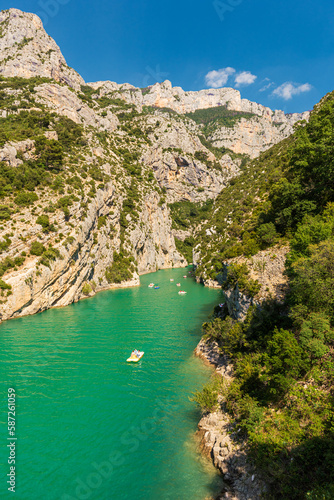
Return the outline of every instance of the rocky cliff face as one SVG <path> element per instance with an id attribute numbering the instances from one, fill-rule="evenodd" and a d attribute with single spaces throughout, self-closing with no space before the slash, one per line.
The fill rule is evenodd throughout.
<path id="1" fill-rule="evenodd" d="M 25 13 L 17 9 L 12 9 L 0 12 L 0 52 L 2 59 L 0 62 L 0 75 L 7 77 L 13 77 L 14 76 L 28 78 L 38 76 L 49 78 L 59 82 L 64 83 L 76 89 L 80 88 L 84 81 L 73 69 L 68 67 L 64 58 L 59 48 L 55 42 L 45 31 L 39 17 L 33 14 Z"/>
<path id="2" fill-rule="evenodd" d="M 238 428 L 232 423 L 229 415 L 224 409 L 224 400 L 220 399 L 220 408 L 203 416 L 198 425 L 198 435 L 201 452 L 211 460 L 222 475 L 223 481 L 223 489 L 218 499 L 247 500 L 265 498 L 267 487 L 263 479 L 247 456 L 247 441 L 240 438 Z M 201 340 L 195 351 L 195 355 L 201 358 L 206 362 L 215 367 L 216 374 L 222 378 L 227 386 L 233 378 L 233 368 L 226 356 L 222 355 L 216 342 Z"/>
<path id="3" fill-rule="evenodd" d="M 46 33 L 39 18 L 15 9 L 0 12 L 0 165 L 0 320 L 31 314 L 55 306 L 63 306 L 108 287 L 138 284 L 138 275 L 162 268 L 186 265 L 186 260 L 176 248 L 175 237 L 182 240 L 192 235 L 192 230 L 176 230 L 173 224 L 169 203 L 190 202 L 199 205 L 209 199 L 215 199 L 230 179 L 238 174 L 242 160 L 233 151 L 255 155 L 271 141 L 290 133 L 293 121 L 297 119 L 241 99 L 239 92 L 232 89 L 195 92 L 185 92 L 167 82 L 142 90 L 127 84 L 119 85 L 112 82 L 100 82 L 84 85 L 83 79 L 72 69 L 67 66 L 58 46 Z M 203 140 L 203 128 L 184 114 L 199 109 L 218 106 L 253 113 L 258 127 L 253 134 L 261 136 L 266 123 L 278 133 L 269 135 L 264 140 L 246 141 L 246 135 L 251 136 L 251 121 L 244 125 L 242 121 L 227 131 L 218 128 L 210 140 Z M 219 153 L 210 144 L 229 146 L 231 151 Z M 284 130 L 272 124 L 284 121 Z"/>
<path id="4" fill-rule="evenodd" d="M 24 265 L 13 271 L 7 273 L 5 277 L 13 292 L 2 305 L 0 315 L 1 320 L 39 312 L 52 307 L 65 306 L 85 296 L 91 296 L 97 292 L 111 287 L 140 285 L 137 272 L 133 273 L 133 278 L 120 284 L 108 283 L 105 272 L 108 267 L 113 264 L 113 251 L 119 251 L 121 244 L 121 229 L 120 225 L 121 201 L 115 183 L 110 182 L 98 190 L 95 197 L 89 202 L 88 207 L 83 208 L 80 202 L 75 202 L 71 208 L 70 223 L 65 216 L 58 213 L 50 220 L 58 226 L 55 235 L 41 233 L 41 226 L 35 222 L 35 218 L 26 210 L 11 218 L 11 227 L 15 226 L 15 234 L 11 241 L 10 249 L 2 256 L 14 259 L 16 254 L 29 253 L 32 242 L 38 242 L 46 247 L 50 245 L 59 251 L 59 255 L 42 265 L 39 257 L 31 255 L 25 260 Z M 137 260 L 140 274 L 174 266 L 182 268 L 186 263 L 185 259 L 176 251 L 167 205 L 158 206 L 159 196 L 152 194 L 143 198 L 144 203 L 139 222 L 130 233 L 129 247 Z M 100 218 L 105 216 L 106 222 L 102 230 L 98 227 Z M 110 165 L 104 165 L 104 171 L 110 172 Z M 47 206 L 47 200 L 42 203 L 43 208 Z"/>
<path id="5" fill-rule="evenodd" d="M 200 110 L 226 106 L 226 110 L 247 113 L 254 116 L 246 119 L 242 118 L 232 127 L 217 126 L 216 131 L 208 136 L 213 145 L 219 148 L 227 148 L 238 154 L 245 154 L 252 158 L 256 157 L 263 151 L 287 137 L 293 132 L 293 126 L 298 120 L 309 120 L 309 112 L 286 114 L 280 110 L 273 111 L 269 108 L 257 103 L 242 98 L 239 91 L 231 88 L 209 89 L 196 92 L 186 91 L 179 87 L 173 87 L 169 80 L 162 83 L 158 83 L 143 90 L 136 88 L 127 84 L 119 85 L 113 82 L 101 82 L 89 84 L 102 95 L 108 95 L 119 96 L 127 102 L 135 105 L 139 111 L 145 106 L 170 109 L 181 115 L 188 113 L 193 113 Z M 198 126 L 198 133 L 202 130 L 202 126 Z"/>
<path id="6" fill-rule="evenodd" d="M 249 258 L 243 256 L 235 258 L 229 259 L 225 262 L 224 269 L 213 279 L 204 280 L 204 285 L 215 288 L 221 288 L 227 278 L 227 267 L 233 263 L 246 265 L 249 272 L 249 278 L 258 282 L 260 286 L 260 290 L 255 297 L 250 297 L 247 293 L 240 291 L 238 283 L 234 286 L 224 290 L 226 308 L 229 316 L 238 321 L 244 321 L 249 308 L 254 305 L 259 306 L 265 300 L 275 297 L 277 302 L 282 302 L 284 299 L 288 290 L 287 279 L 285 272 L 286 255 L 289 251 L 289 246 L 274 246 L 269 249 L 261 251 Z M 196 264 L 196 253 L 194 256 L 194 263 Z"/>

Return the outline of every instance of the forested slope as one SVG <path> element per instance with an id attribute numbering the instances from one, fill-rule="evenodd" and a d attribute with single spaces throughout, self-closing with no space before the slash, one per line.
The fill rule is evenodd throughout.
<path id="1" fill-rule="evenodd" d="M 316 106 L 308 124 L 298 127 L 294 135 L 262 155 L 259 160 L 254 162 L 220 195 L 213 208 L 214 216 L 202 230 L 203 257 L 199 272 L 215 274 L 225 265 L 227 279 L 224 287 L 234 287 L 245 278 L 246 270 L 235 264 L 229 265 L 228 258 L 238 255 L 254 255 L 261 248 L 279 244 L 290 245 L 285 269 L 289 280 L 289 291 L 283 303 L 272 296 L 249 308 L 245 321 L 239 322 L 224 313 L 204 325 L 206 337 L 217 340 L 223 352 L 227 353 L 234 365 L 234 379 L 229 388 L 222 389 L 216 381 L 195 397 L 206 411 L 219 406 L 217 397 L 221 392 L 226 406 L 242 435 L 248 438 L 249 452 L 260 469 L 265 472 L 270 488 L 269 499 L 334 499 L 334 261 L 334 211 L 333 158 L 334 93 L 330 93 Z M 213 227 L 219 237 L 207 236 L 205 227 Z M 210 261 L 210 252 L 214 248 L 215 258 Z"/>

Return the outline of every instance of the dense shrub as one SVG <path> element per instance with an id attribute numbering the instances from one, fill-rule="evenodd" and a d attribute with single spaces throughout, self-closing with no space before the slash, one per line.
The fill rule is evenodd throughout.
<path id="1" fill-rule="evenodd" d="M 311 254 L 309 257 L 301 257 L 292 264 L 290 269 L 291 283 L 291 301 L 295 304 L 302 304 L 311 311 L 318 312 L 324 312 L 329 318 L 332 323 L 334 320 L 334 240 L 327 240 L 312 247 Z"/>
<path id="2" fill-rule="evenodd" d="M 106 215 L 104 216 L 100 216 L 98 219 L 98 230 L 102 228 L 102 227 L 106 225 L 106 221 L 107 217 Z"/>
<path id="3" fill-rule="evenodd" d="M 11 211 L 9 207 L 5 205 L 0 205 L 0 220 L 6 220 L 10 219 L 11 213 Z"/>
<path id="4" fill-rule="evenodd" d="M 261 287 L 260 283 L 256 280 L 251 279 L 249 276 L 249 272 L 248 268 L 246 264 L 242 264 L 232 263 L 227 268 L 227 278 L 223 286 L 224 289 L 233 288 L 237 285 L 241 293 L 243 293 L 251 297 L 253 297 L 260 291 Z"/>
<path id="5" fill-rule="evenodd" d="M 188 237 L 183 240 L 183 241 L 176 238 L 175 239 L 175 244 L 177 249 L 185 258 L 188 263 L 192 263 L 193 257 L 193 248 L 195 245 L 195 239 L 192 237 Z"/>
<path id="6" fill-rule="evenodd" d="M 176 229 L 187 229 L 195 227 L 202 221 L 206 220 L 209 216 L 210 210 L 212 207 L 212 200 L 208 200 L 203 203 L 195 203 L 187 201 L 176 202 L 168 205 L 170 210 L 173 223 L 173 227 Z"/>
<path id="7" fill-rule="evenodd" d="M 187 117 L 195 121 L 196 123 L 205 125 L 203 130 L 206 136 L 208 135 L 219 127 L 234 127 L 235 124 L 243 118 L 248 119 L 252 118 L 255 114 L 249 113 L 236 111 L 227 109 L 227 107 L 223 106 L 216 107 L 205 109 L 201 109 L 186 114 Z"/>
<path id="8" fill-rule="evenodd" d="M 66 218 L 68 218 L 70 215 L 69 207 L 73 205 L 73 196 L 65 196 L 61 198 L 58 201 L 56 206 L 62 210 Z"/>
<path id="9" fill-rule="evenodd" d="M 3 239 L 4 240 L 0 241 L 0 253 L 1 253 L 7 250 L 11 244 L 11 239 L 7 236 L 9 235 L 4 235 Z"/>
<path id="10" fill-rule="evenodd" d="M 248 436 L 250 452 L 258 467 L 264 469 L 273 486 L 268 493 L 268 499 L 282 499 L 300 500 L 304 498 L 330 498 L 331 487 L 325 483 L 333 483 L 334 443 L 333 435 L 334 409 L 331 389 L 334 377 L 334 333 L 333 284 L 334 240 L 327 238 L 332 228 L 331 207 L 327 207 L 326 216 L 309 218 L 297 228 L 288 259 L 288 271 L 290 278 L 290 291 L 288 304 L 278 304 L 273 301 L 263 302 L 260 308 L 250 308 L 244 323 L 237 322 L 228 316 L 224 319 L 218 318 L 202 326 L 206 336 L 216 340 L 234 362 L 234 381 L 224 393 L 227 408 L 239 426 Z M 230 287 L 240 278 L 240 270 L 233 265 L 230 275 Z M 201 398 L 208 397 L 206 389 Z M 328 239 L 319 241 L 323 237 Z"/>
<path id="11" fill-rule="evenodd" d="M 31 255 L 40 256 L 43 254 L 46 249 L 42 243 L 35 241 L 31 243 L 30 253 Z"/>
<path id="12" fill-rule="evenodd" d="M 1 279 L 0 280 L 0 290 L 11 290 L 12 287 Z"/>
<path id="13" fill-rule="evenodd" d="M 54 225 L 50 223 L 49 217 L 46 215 L 39 215 L 35 222 L 43 227 L 43 232 L 47 233 L 51 231 L 55 231 L 55 229 Z"/>
<path id="14" fill-rule="evenodd" d="M 196 391 L 191 399 L 191 400 L 197 403 L 200 407 L 202 412 L 206 413 L 214 411 L 218 406 L 218 396 L 222 389 L 222 379 L 216 376 L 213 380 L 208 383 L 203 387 L 202 391 Z"/>
<path id="15" fill-rule="evenodd" d="M 82 289 L 82 293 L 87 296 L 92 292 L 92 288 L 90 284 L 89 283 L 85 283 Z"/>
<path id="16" fill-rule="evenodd" d="M 44 136 L 40 136 L 35 139 L 35 145 L 36 153 L 39 157 L 39 161 L 49 169 L 59 170 L 62 166 L 63 158 L 63 150 L 61 145 L 58 141 L 53 139 L 49 140 Z"/>
<path id="17" fill-rule="evenodd" d="M 106 278 L 109 283 L 120 283 L 123 281 L 131 280 L 134 270 L 135 272 L 134 259 L 132 256 L 126 255 L 121 251 L 119 253 L 114 251 L 114 259 L 113 264 L 106 269 L 105 274 Z"/>
<path id="18" fill-rule="evenodd" d="M 329 93 L 311 116 L 309 122 L 303 127 L 299 127 L 295 133 L 294 141 L 289 150 L 289 154 L 284 171 L 284 177 L 278 182 L 273 185 L 270 191 L 271 208 L 269 213 L 280 232 L 284 233 L 295 228 L 302 220 L 305 215 L 320 213 L 328 202 L 334 201 L 333 178 L 334 169 L 333 140 L 334 114 L 334 93 Z"/>
<path id="19" fill-rule="evenodd" d="M 45 250 L 41 257 L 40 261 L 39 259 L 39 264 L 41 264 L 47 267 L 51 268 L 51 262 L 56 260 L 58 258 L 62 258 L 60 253 L 59 250 L 51 247 L 50 247 L 46 250 Z"/>
<path id="20" fill-rule="evenodd" d="M 273 244 L 274 243 L 277 236 L 277 233 L 275 225 L 271 222 L 270 223 L 266 223 L 259 226 L 257 230 L 257 235 L 261 242 L 264 246 L 269 246 Z"/>
<path id="21" fill-rule="evenodd" d="M 22 192 L 15 197 L 14 201 L 17 205 L 22 206 L 28 206 L 32 204 L 36 201 L 38 200 L 38 195 L 37 197 L 36 193 Z"/>

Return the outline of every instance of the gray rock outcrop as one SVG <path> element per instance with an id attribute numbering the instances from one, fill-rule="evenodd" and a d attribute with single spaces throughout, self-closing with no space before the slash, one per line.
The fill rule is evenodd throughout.
<path id="1" fill-rule="evenodd" d="M 310 112 L 286 114 L 280 110 L 273 111 L 269 108 L 257 103 L 242 98 L 239 91 L 231 88 L 209 89 L 198 91 L 185 91 L 179 87 L 172 87 L 171 82 L 167 80 L 142 90 L 128 84 L 119 85 L 114 82 L 100 82 L 87 84 L 98 92 L 100 96 L 112 96 L 123 100 L 127 103 L 135 105 L 138 111 L 142 111 L 143 105 L 163 109 L 169 109 L 181 115 L 195 112 L 202 109 L 207 109 L 222 106 L 231 111 L 248 113 L 247 118 L 241 118 L 232 126 L 218 126 L 208 138 L 216 148 L 227 148 L 238 154 L 244 154 L 252 158 L 256 157 L 263 151 L 287 137 L 293 132 L 293 127 L 297 121 L 309 119 Z M 202 126 L 193 126 L 198 133 L 202 131 Z"/>
<path id="2" fill-rule="evenodd" d="M 2 58 L 0 61 L 0 75 L 7 77 L 18 77 L 29 78 L 38 76 L 52 79 L 58 82 L 66 84 L 73 88 L 78 89 L 84 82 L 81 76 L 74 70 L 67 66 L 66 62 L 58 46 L 55 42 L 45 31 L 41 20 L 36 14 L 26 13 L 12 7 L 11 9 L 0 12 L 0 53 Z"/>

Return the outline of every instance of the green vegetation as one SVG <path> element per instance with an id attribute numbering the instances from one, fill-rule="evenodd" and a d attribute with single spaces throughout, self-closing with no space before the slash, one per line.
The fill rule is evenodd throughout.
<path id="1" fill-rule="evenodd" d="M 209 216 L 213 201 L 208 199 L 205 203 L 195 203 L 187 201 L 174 203 L 169 205 L 170 212 L 172 220 L 172 226 L 174 229 L 189 230 L 194 231 L 202 222 L 206 221 Z M 193 236 L 189 236 L 184 239 L 184 241 L 175 238 L 176 249 L 184 256 L 188 263 L 192 263 L 193 248 L 195 245 L 195 240 Z"/>
<path id="2" fill-rule="evenodd" d="M 216 107 L 196 110 L 195 112 L 188 113 L 184 115 L 193 120 L 198 124 L 202 124 L 204 126 L 203 130 L 205 137 L 211 133 L 219 127 L 229 127 L 233 128 L 235 124 L 243 118 L 248 119 L 252 119 L 255 115 L 253 114 L 239 111 L 229 110 L 224 106 L 220 106 Z"/>
<path id="3" fill-rule="evenodd" d="M 255 254 L 260 250 L 277 243 L 284 241 L 283 235 L 279 233 L 275 223 L 265 214 L 270 208 L 269 189 L 282 178 L 284 166 L 287 160 L 289 149 L 294 141 L 293 135 L 260 155 L 259 159 L 247 163 L 239 176 L 232 179 L 229 184 L 217 197 L 207 218 L 208 222 L 202 225 L 196 236 L 201 245 L 202 261 L 196 272 L 200 276 L 213 278 L 220 272 L 226 259 L 245 255 L 249 257 Z M 206 231 L 214 227 L 215 232 L 213 236 Z"/>
<path id="4" fill-rule="evenodd" d="M 119 109 L 125 110 L 132 109 L 132 105 L 128 104 L 122 99 L 118 97 L 114 97 L 114 93 L 106 95 L 99 97 L 99 89 L 95 89 L 87 85 L 81 85 L 81 92 L 79 95 L 80 99 L 93 108 L 96 107 L 105 108 L 110 106 L 115 107 Z"/>
<path id="5" fill-rule="evenodd" d="M 31 255 L 40 256 L 46 251 L 46 249 L 42 243 L 35 241 L 31 243 L 30 253 Z"/>
<path id="6" fill-rule="evenodd" d="M 202 135 L 198 135 L 201 142 L 207 149 L 213 153 L 218 160 L 224 155 L 227 154 L 233 159 L 240 159 L 241 163 L 240 168 L 243 169 L 246 164 L 249 160 L 249 156 L 245 154 L 237 153 L 236 153 L 228 148 L 223 147 L 219 148 L 213 145 L 211 141 Z"/>
<path id="7" fill-rule="evenodd" d="M 226 279 L 224 282 L 223 289 L 235 288 L 237 284 L 240 292 L 250 297 L 253 297 L 260 291 L 261 287 L 257 280 L 254 280 L 249 277 L 249 271 L 246 264 L 240 264 L 232 263 L 227 268 L 227 274 Z"/>
<path id="8" fill-rule="evenodd" d="M 222 170 L 221 166 L 220 165 L 217 161 L 213 161 L 213 162 L 208 159 L 208 154 L 204 152 L 198 151 L 197 151 L 194 156 L 195 158 L 205 164 L 208 169 L 212 169 L 211 168 L 218 170 Z"/>
<path id="9" fill-rule="evenodd" d="M 55 231 L 55 229 L 54 225 L 50 223 L 49 217 L 46 215 L 40 215 L 36 220 L 36 224 L 38 224 L 42 226 L 43 230 L 43 232 L 48 233 L 51 231 Z"/>
<path id="10" fill-rule="evenodd" d="M 120 283 L 131 279 L 133 274 L 135 270 L 134 258 L 122 249 L 119 253 L 115 251 L 113 257 L 113 262 L 111 266 L 107 267 L 105 274 L 108 283 Z"/>
<path id="11" fill-rule="evenodd" d="M 179 238 L 175 238 L 175 244 L 178 251 L 184 256 L 188 263 L 192 263 L 193 257 L 193 249 L 195 245 L 195 241 L 194 237 L 191 236 L 186 238 L 183 241 L 178 239 Z"/>
<path id="12" fill-rule="evenodd" d="M 123 99 L 106 96 L 104 96 L 97 99 L 96 100 L 96 101 L 102 109 L 103 108 L 110 106 L 116 107 L 122 109 L 132 109 L 132 105 L 126 103 Z"/>
<path id="13" fill-rule="evenodd" d="M 63 149 L 61 145 L 58 141 L 53 139 L 49 140 L 44 136 L 40 136 L 35 139 L 35 147 L 36 153 L 39 157 L 39 161 L 48 169 L 53 169 L 57 171 L 62 167 L 63 161 Z"/>
<path id="14" fill-rule="evenodd" d="M 39 259 L 39 264 L 43 265 L 47 267 L 51 268 L 51 262 L 56 260 L 58 258 L 62 258 L 60 253 L 58 249 L 56 249 L 51 246 L 49 246 L 49 248 L 43 252 L 43 253 L 40 260 Z"/>
<path id="15" fill-rule="evenodd" d="M 82 289 L 82 293 L 87 296 L 92 292 L 92 288 L 90 284 L 89 283 L 85 283 Z"/>
<path id="16" fill-rule="evenodd" d="M 216 376 L 203 387 L 202 391 L 196 391 L 193 396 L 190 400 L 196 402 L 200 406 L 203 413 L 215 411 L 218 407 L 218 395 L 222 392 L 223 388 L 223 378 Z"/>
<path id="17" fill-rule="evenodd" d="M 1 253 L 7 250 L 11 243 L 11 240 L 8 235 L 4 235 L 2 241 L 0 241 L 0 253 Z"/>
<path id="18" fill-rule="evenodd" d="M 171 217 L 173 222 L 173 228 L 178 229 L 185 229 L 196 228 L 201 222 L 205 221 L 209 217 L 211 208 L 213 203 L 211 199 L 203 203 L 195 203 L 187 201 L 176 202 L 168 205 L 171 213 Z"/>
<path id="19" fill-rule="evenodd" d="M 2 277 L 5 273 L 7 271 L 14 268 L 14 269 L 20 266 L 24 263 L 26 257 L 22 256 L 18 256 L 14 258 L 7 257 L 1 261 L 0 262 L 0 277 Z"/>
<path id="20" fill-rule="evenodd" d="M 10 287 L 12 286 L 6 283 L 1 279 L 0 280 L 0 290 L 11 290 L 12 287 Z"/>
<path id="21" fill-rule="evenodd" d="M 150 93 L 151 88 L 149 87 L 144 87 L 146 88 L 141 88 L 142 95 L 144 96 L 148 94 L 149 93 Z"/>
<path id="22" fill-rule="evenodd" d="M 42 130 L 46 131 L 50 124 L 50 115 L 37 111 L 22 111 L 16 115 L 10 115 L 5 118 L 0 118 L 0 147 L 9 141 L 22 141 L 40 135 Z"/>
<path id="23" fill-rule="evenodd" d="M 24 37 L 21 41 L 22 42 L 17 43 L 17 49 L 20 50 L 31 41 L 34 39 L 32 38 L 28 38 Z"/>
<path id="24" fill-rule="evenodd" d="M 321 214 L 328 202 L 334 201 L 332 177 L 333 169 L 333 94 L 328 94 L 310 117 L 310 123 L 297 126 L 295 134 L 260 155 L 259 159 L 248 163 L 244 168 L 241 175 L 231 180 L 229 186 L 223 190 L 214 203 L 208 225 L 204 225 L 199 237 L 202 243 L 203 253 L 203 261 L 197 273 L 212 276 L 220 271 L 224 260 L 244 254 L 250 256 L 265 248 L 285 239 L 290 239 L 305 216 Z M 215 228 L 217 235 L 214 239 L 206 234 L 206 230 L 209 225 Z M 212 260 L 217 263 L 212 269 Z"/>
<path id="25" fill-rule="evenodd" d="M 49 185 L 56 190 L 63 190 L 64 183 L 62 178 L 57 175 L 61 170 L 63 174 L 64 155 L 73 151 L 76 147 L 83 145 L 82 128 L 66 117 L 57 117 L 53 114 L 34 111 L 22 111 L 18 114 L 10 115 L 5 118 L 0 118 L 0 147 L 8 141 L 19 141 L 31 138 L 35 140 L 35 160 L 24 160 L 22 155 L 23 163 L 16 167 L 12 167 L 0 161 L 0 198 L 12 196 L 16 205 L 23 207 L 31 205 L 39 198 L 34 191 L 37 187 L 41 187 Z M 48 139 L 40 133 L 47 132 L 51 126 L 58 135 L 58 140 Z M 74 176 L 71 180 L 73 186 L 77 189 L 82 189 L 79 178 Z"/>
<path id="26" fill-rule="evenodd" d="M 106 225 L 107 216 L 106 215 L 104 216 L 100 216 L 98 219 L 98 230 L 99 230 L 104 226 Z"/>
<path id="27" fill-rule="evenodd" d="M 69 207 L 73 205 L 74 197 L 76 201 L 79 200 L 72 195 L 68 195 L 70 196 L 65 196 L 60 198 L 57 203 L 57 208 L 60 208 L 63 212 L 66 218 L 69 218 L 70 214 Z"/>
<path id="28" fill-rule="evenodd" d="M 60 144 L 64 151 L 70 151 L 74 145 L 82 145 L 82 127 L 66 117 L 58 117 L 53 113 L 33 110 L 29 111 L 22 111 L 18 114 L 11 114 L 4 118 L 0 118 L 0 147 L 9 141 L 20 141 L 32 138 L 37 138 L 41 136 L 41 132 L 50 130 L 50 125 L 57 133 Z M 49 141 L 44 137 L 38 140 L 45 140 L 48 148 L 57 147 L 53 140 Z M 40 153 L 44 151 L 41 143 L 39 150 Z"/>
<path id="29" fill-rule="evenodd" d="M 287 257 L 286 272 L 289 279 L 289 291 L 284 304 L 271 299 L 261 303 L 261 307 L 251 307 L 244 322 L 239 322 L 227 315 L 217 317 L 202 326 L 206 337 L 215 339 L 234 364 L 234 379 L 229 387 L 217 391 L 206 387 L 202 395 L 196 395 L 195 399 L 205 411 L 218 405 L 218 395 L 222 393 L 227 408 L 241 434 L 248 437 L 249 451 L 258 467 L 267 475 L 270 490 L 265 498 L 282 500 L 323 499 L 333 498 L 334 472 L 334 395 L 333 390 L 334 360 L 334 193 L 332 180 L 333 158 L 334 93 L 327 95 L 315 109 L 308 124 L 297 128 L 294 136 L 273 148 L 247 167 L 248 182 L 245 173 L 231 183 L 214 208 L 215 212 L 208 225 L 222 228 L 223 236 L 216 247 L 219 251 L 213 260 L 208 257 L 202 268 L 220 270 L 224 259 L 239 254 L 248 255 L 280 241 L 290 243 L 290 251 Z M 225 287 L 238 286 L 251 296 L 258 286 L 250 281 L 246 266 L 235 264 L 228 265 Z M 257 201 L 251 207 L 246 201 L 251 193 Z M 233 196 L 242 191 L 238 205 L 233 203 Z M 225 209 L 227 199 L 231 204 Z"/>
<path id="30" fill-rule="evenodd" d="M 321 213 L 328 202 L 334 201 L 333 179 L 334 165 L 334 143 L 333 139 L 334 107 L 334 93 L 327 95 L 317 107 L 316 112 L 312 113 L 309 123 L 303 127 L 299 127 L 295 134 L 293 146 L 289 149 L 287 160 L 284 166 L 282 178 L 271 187 L 269 197 L 271 204 L 268 211 L 265 215 L 274 222 L 279 232 L 286 235 L 290 230 L 294 231 L 305 215 Z"/>
<path id="31" fill-rule="evenodd" d="M 130 186 L 127 190 L 127 198 L 123 202 L 122 211 L 120 215 L 121 233 L 121 238 L 123 239 L 126 228 L 128 228 L 130 223 L 127 216 L 131 216 L 131 221 L 137 221 L 139 216 L 137 209 L 137 204 L 139 203 L 140 199 L 137 182 L 133 179 Z"/>
<path id="32" fill-rule="evenodd" d="M 0 205 L 0 220 L 9 220 L 11 216 L 11 212 L 10 208 L 6 205 Z"/>
<path id="33" fill-rule="evenodd" d="M 20 77 L 4 77 L 0 76 L 0 90 L 10 89 L 15 90 L 20 90 L 25 92 L 27 91 L 32 94 L 35 93 L 35 87 L 44 83 L 50 83 L 54 82 L 49 78 L 43 77 L 38 76 L 27 79 Z"/>
<path id="34" fill-rule="evenodd" d="M 92 98 L 92 97 L 94 94 L 98 94 L 98 90 L 96 90 L 93 88 L 87 85 L 81 85 L 81 94 L 79 94 L 80 99 L 85 102 L 89 105 L 92 106 L 94 105 L 94 101 Z"/>
<path id="35" fill-rule="evenodd" d="M 28 192 L 20 192 L 14 199 L 15 204 L 22 207 L 31 205 L 36 201 L 38 200 L 38 196 L 34 193 Z"/>

